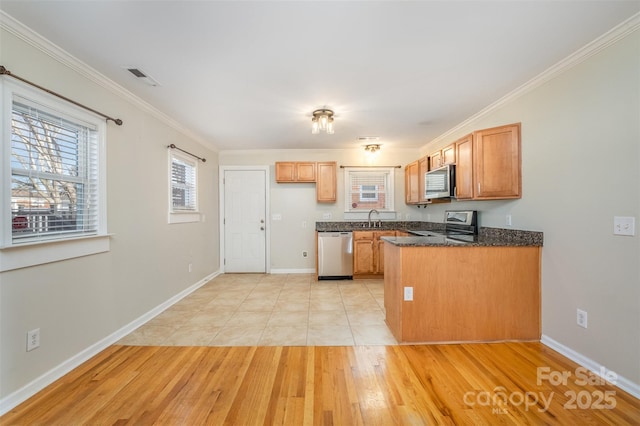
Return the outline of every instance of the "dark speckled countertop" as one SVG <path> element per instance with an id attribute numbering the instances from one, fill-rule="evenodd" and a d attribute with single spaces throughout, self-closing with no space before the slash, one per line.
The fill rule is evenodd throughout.
<path id="1" fill-rule="evenodd" d="M 410 222 L 388 221 L 380 223 L 381 227 L 369 228 L 367 222 L 316 222 L 316 230 L 320 232 L 337 232 L 367 230 L 400 230 L 408 232 L 417 231 L 431 231 L 429 236 L 420 235 L 404 237 L 380 237 L 385 241 L 397 246 L 406 247 L 439 246 L 543 246 L 543 232 L 496 228 L 480 227 L 478 236 L 444 235 L 444 224 L 431 222 Z"/>

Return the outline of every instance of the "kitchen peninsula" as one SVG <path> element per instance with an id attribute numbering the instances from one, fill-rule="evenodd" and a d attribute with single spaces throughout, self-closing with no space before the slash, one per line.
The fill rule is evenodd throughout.
<path id="1" fill-rule="evenodd" d="M 540 232 L 481 227 L 477 236 L 449 236 L 445 234 L 445 224 L 432 222 L 406 222 L 384 221 L 370 228 L 368 222 L 316 222 L 316 231 L 394 230 L 396 236 L 380 236 L 385 285 L 384 292 L 386 322 L 398 342 L 461 342 L 515 340 L 539 340 L 541 333 L 541 253 L 544 235 Z"/>
<path id="2" fill-rule="evenodd" d="M 398 342 L 455 342 L 521 340 L 539 340 L 541 331 L 540 316 L 540 294 L 542 233 L 484 228 L 480 228 L 480 234 L 469 241 L 459 241 L 442 235 L 399 237 L 385 237 L 385 286 L 384 297 L 387 323 Z"/>

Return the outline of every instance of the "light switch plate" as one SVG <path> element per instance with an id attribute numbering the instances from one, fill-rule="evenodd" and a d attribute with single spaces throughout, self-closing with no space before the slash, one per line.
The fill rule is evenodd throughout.
<path id="1" fill-rule="evenodd" d="M 413 301 L 413 287 L 404 287 L 404 301 Z"/>
<path id="2" fill-rule="evenodd" d="M 322 218 L 323 220 L 327 220 L 332 219 L 332 213 L 328 212 L 326 212 L 322 214 Z"/>
<path id="3" fill-rule="evenodd" d="M 614 219 L 614 234 L 618 235 L 635 236 L 635 217 L 617 217 L 617 215 Z"/>
<path id="4" fill-rule="evenodd" d="M 272 220 L 274 221 L 278 221 L 282 220 L 282 215 L 280 214 L 272 214 Z"/>

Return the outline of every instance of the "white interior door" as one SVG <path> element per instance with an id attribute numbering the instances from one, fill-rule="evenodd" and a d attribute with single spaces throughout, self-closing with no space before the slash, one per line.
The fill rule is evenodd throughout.
<path id="1" fill-rule="evenodd" d="M 266 170 L 224 170 L 224 229 L 225 247 L 224 251 L 225 261 L 225 272 L 232 273 L 266 273 Z"/>

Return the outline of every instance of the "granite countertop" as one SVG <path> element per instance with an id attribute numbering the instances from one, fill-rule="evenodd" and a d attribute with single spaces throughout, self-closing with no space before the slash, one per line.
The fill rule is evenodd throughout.
<path id="1" fill-rule="evenodd" d="M 339 232 L 363 230 L 367 231 L 386 230 L 399 230 L 408 232 L 417 231 L 430 231 L 428 236 L 419 235 L 403 237 L 380 237 L 385 241 L 396 246 L 405 247 L 444 246 L 511 246 L 515 247 L 522 246 L 543 246 L 543 232 L 496 228 L 480 227 L 478 236 L 444 235 L 444 224 L 429 222 L 400 222 L 388 221 L 381 223 L 381 227 L 367 228 L 367 222 L 316 222 L 316 230 L 320 232 L 326 231 L 333 232 Z"/>

